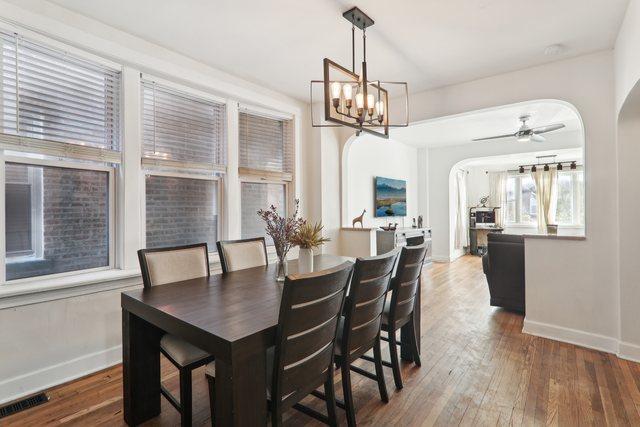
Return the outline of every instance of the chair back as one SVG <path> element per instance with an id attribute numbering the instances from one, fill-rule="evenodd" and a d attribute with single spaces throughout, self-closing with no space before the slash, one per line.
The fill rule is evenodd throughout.
<path id="1" fill-rule="evenodd" d="M 210 277 L 210 272 L 208 258 L 208 248 L 206 243 L 200 243 L 191 245 L 161 248 L 155 249 L 142 249 L 138 251 L 138 257 L 141 269 L 144 287 L 148 287 L 186 280 L 202 277 Z"/>
<path id="2" fill-rule="evenodd" d="M 222 269 L 224 273 L 260 266 L 268 265 L 265 237 L 262 237 L 246 239 L 222 241 L 217 241 L 218 253 L 220 258 Z"/>
<path id="3" fill-rule="evenodd" d="M 417 290 L 420 283 L 421 273 L 424 261 L 427 251 L 427 246 L 423 244 L 419 246 L 403 247 L 399 259 L 395 277 L 391 280 L 391 288 L 392 292 L 389 311 L 389 322 L 392 323 L 409 317 L 413 313 Z"/>
<path id="4" fill-rule="evenodd" d="M 272 380 L 271 397 L 276 405 L 283 406 L 297 402 L 328 380 L 326 376 L 333 373 L 332 366 L 337 328 L 353 266 L 349 261 L 330 269 L 312 273 L 286 276 L 281 302 L 274 357 L 274 368 Z"/>
<path id="5" fill-rule="evenodd" d="M 379 334 L 385 301 L 390 282 L 399 251 L 395 250 L 382 255 L 366 258 L 357 258 L 348 296 L 346 296 L 344 313 L 345 317 L 341 341 L 341 354 L 349 360 L 359 357 L 371 348 Z"/>

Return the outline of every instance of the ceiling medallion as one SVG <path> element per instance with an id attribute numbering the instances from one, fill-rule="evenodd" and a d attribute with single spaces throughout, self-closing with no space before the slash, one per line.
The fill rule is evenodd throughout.
<path id="1" fill-rule="evenodd" d="M 352 24 L 352 66 L 350 70 L 327 58 L 323 59 L 324 79 L 311 81 L 311 95 L 312 127 L 330 127 L 347 126 L 356 129 L 357 136 L 363 131 L 384 138 L 389 138 L 389 127 L 408 127 L 408 88 L 406 82 L 388 82 L 377 80 L 368 80 L 366 56 L 366 29 L 374 24 L 374 21 L 358 8 L 355 7 L 347 11 L 342 16 Z M 324 123 L 314 123 L 314 102 L 313 95 L 314 85 L 322 85 L 324 112 Z M 355 72 L 355 27 L 362 31 L 363 55 L 360 75 Z M 391 100 L 404 104 L 404 123 L 390 124 Z"/>

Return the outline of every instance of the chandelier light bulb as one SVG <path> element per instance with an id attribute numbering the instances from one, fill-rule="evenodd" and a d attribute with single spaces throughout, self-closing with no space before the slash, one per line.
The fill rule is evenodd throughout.
<path id="1" fill-rule="evenodd" d="M 368 94 L 367 97 L 367 109 L 373 110 L 375 102 L 375 98 L 373 94 Z"/>
<path id="2" fill-rule="evenodd" d="M 353 87 L 349 84 L 344 84 L 342 88 L 342 92 L 346 100 L 352 100 L 353 94 Z"/>
<path id="3" fill-rule="evenodd" d="M 376 102 L 375 106 L 377 114 L 381 117 L 384 116 L 385 110 L 384 102 L 380 100 Z"/>
<path id="4" fill-rule="evenodd" d="M 355 98 L 356 102 L 356 108 L 362 110 L 364 107 L 364 96 L 361 92 L 357 93 Z"/>
<path id="5" fill-rule="evenodd" d="M 339 99 L 342 87 L 341 89 L 341 84 L 338 82 L 333 82 L 331 85 L 331 89 L 332 99 Z"/>

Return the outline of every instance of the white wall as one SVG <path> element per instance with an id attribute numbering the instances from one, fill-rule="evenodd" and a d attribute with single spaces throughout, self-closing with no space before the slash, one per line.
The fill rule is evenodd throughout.
<path id="1" fill-rule="evenodd" d="M 363 223 L 364 227 L 376 227 L 397 221 L 399 225 L 411 226 L 413 218 L 418 216 L 418 150 L 393 139 L 382 139 L 374 136 L 363 134 L 352 142 L 348 148 L 347 175 L 348 183 L 347 216 L 347 226 L 351 226 L 351 220 L 362 213 L 366 209 Z M 374 180 L 376 176 L 403 180 L 407 181 L 407 216 L 395 218 L 374 218 L 375 204 Z"/>
<path id="2" fill-rule="evenodd" d="M 3 328 L 0 337 L 0 403 L 117 363 L 121 360 L 121 327 L 120 292 L 138 285 L 142 281 L 137 277 L 127 283 L 128 287 L 116 290 L 102 291 L 104 283 L 96 284 L 95 292 L 80 296 L 68 297 L 76 291 L 71 288 L 54 296 L 29 295 L 29 301 L 9 308 L 0 308 L 0 324 Z M 212 68 L 181 55 L 127 34 L 44 1 L 36 0 L 9 2 L 0 0 L 0 18 L 20 24 L 62 42 L 104 57 L 133 69 L 187 85 L 196 89 L 229 97 L 251 104 L 303 116 L 296 129 L 303 139 L 301 155 L 312 167 L 299 167 L 295 185 L 297 194 L 320 174 L 312 159 L 315 154 L 307 150 L 307 138 L 314 137 L 308 125 L 308 105 Z M 312 197 L 306 207 L 302 199 L 303 214 L 320 219 L 319 198 Z M 123 144 L 140 144 L 139 140 L 126 139 Z M 7 307 L 12 305 L 1 299 L 0 307 Z M 126 213 L 135 216 L 133 208 Z M 128 139 L 132 134 L 124 133 Z"/>
<path id="3" fill-rule="evenodd" d="M 617 40 L 615 49 L 616 105 L 618 109 L 618 129 L 619 229 L 620 307 L 620 353 L 627 357 L 640 361 L 640 311 L 637 306 L 640 299 L 640 264 L 637 259 L 637 249 L 640 236 L 637 219 L 640 208 L 640 173 L 637 168 L 640 157 L 640 84 L 640 11 L 640 0 L 630 0 L 627 13 Z"/>
<path id="4" fill-rule="evenodd" d="M 526 240 L 526 297 L 527 301 L 526 330 L 534 333 L 560 337 L 570 335 L 573 341 L 613 351 L 618 335 L 618 240 L 616 156 L 614 106 L 613 53 L 605 51 L 427 92 L 413 96 L 411 100 L 411 122 L 536 99 L 559 99 L 574 105 L 584 121 L 586 142 L 585 151 L 586 197 L 586 239 L 582 241 L 530 239 Z M 454 152 L 456 148 L 433 149 L 429 154 L 429 168 L 439 172 L 430 176 L 448 176 L 448 171 L 461 157 Z M 431 224 L 434 236 L 434 256 L 437 239 L 441 237 L 435 220 L 444 225 L 448 222 L 446 216 L 438 219 L 434 205 L 447 206 L 447 201 L 430 178 L 429 187 Z M 472 157 L 488 156 L 495 152 L 489 143 Z M 447 255 L 445 235 L 445 246 L 440 246 L 440 255 Z"/>

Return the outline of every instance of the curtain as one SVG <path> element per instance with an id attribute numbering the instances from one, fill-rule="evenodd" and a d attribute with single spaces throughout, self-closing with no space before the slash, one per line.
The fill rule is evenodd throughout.
<path id="1" fill-rule="evenodd" d="M 531 174 L 536 186 L 537 215 L 538 225 L 538 233 L 547 234 L 547 224 L 555 224 L 557 201 L 557 169 L 550 169 L 549 171 L 539 170 Z"/>
<path id="2" fill-rule="evenodd" d="M 461 249 L 468 245 L 468 218 L 467 199 L 466 176 L 466 171 L 460 170 L 455 171 L 454 190 L 454 199 L 456 207 L 455 226 L 455 234 L 454 245 L 455 249 Z"/>
<path id="3" fill-rule="evenodd" d="M 503 227 L 506 221 L 506 194 L 507 172 L 489 172 L 489 182 L 490 190 L 489 194 L 490 206 L 494 207 L 498 207 L 501 209 L 496 210 L 496 226 Z"/>

